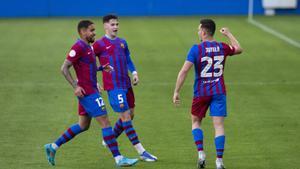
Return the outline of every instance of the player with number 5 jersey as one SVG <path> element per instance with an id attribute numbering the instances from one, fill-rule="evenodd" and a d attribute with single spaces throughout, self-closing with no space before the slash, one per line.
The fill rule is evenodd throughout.
<path id="1" fill-rule="evenodd" d="M 101 65 L 112 65 L 114 70 L 109 73 L 102 70 L 103 80 L 103 84 L 104 88 L 108 93 L 109 100 L 110 104 L 114 111 L 119 113 L 119 120 L 117 121 L 113 130 L 116 138 L 124 131 L 132 144 L 140 156 L 141 159 L 148 162 L 152 162 L 157 161 L 157 157 L 156 157 L 145 150 L 139 139 L 132 122 L 134 113 L 135 101 L 134 94 L 132 89 L 131 82 L 128 72 L 129 70 L 132 74 L 133 80 L 133 85 L 137 85 L 139 81 L 137 72 L 135 67 L 130 57 L 130 53 L 129 51 L 127 42 L 125 40 L 118 37 L 117 36 L 119 25 L 118 17 L 115 15 L 107 15 L 103 17 L 103 23 L 105 31 L 105 36 L 95 42 L 93 46 L 96 56 L 98 56 Z M 103 142 L 103 146 L 108 143 Z"/>
<path id="2" fill-rule="evenodd" d="M 219 31 L 230 40 L 230 45 L 222 42 L 217 42 L 213 37 L 215 32 L 216 26 L 214 21 L 210 19 L 202 19 L 198 28 L 198 33 L 202 43 L 193 45 L 189 52 L 186 60 L 178 75 L 176 86 L 174 91 L 173 102 L 177 106 L 180 102 L 179 92 L 191 67 L 194 66 L 195 73 L 194 88 L 194 96 L 191 109 L 192 129 L 192 133 L 198 153 L 198 163 L 197 161 L 198 168 L 205 168 L 205 160 L 206 156 L 204 152 L 203 136 L 203 132 L 201 128 L 201 123 L 207 112 L 208 108 L 210 108 L 210 115 L 212 118 L 215 131 L 216 162 L 216 169 L 225 169 L 223 161 L 223 157 L 225 142 L 224 119 L 227 115 L 226 104 L 226 91 L 224 79 L 224 72 L 225 62 L 228 56 L 243 53 L 239 43 L 231 33 L 228 28 L 223 28 Z"/>

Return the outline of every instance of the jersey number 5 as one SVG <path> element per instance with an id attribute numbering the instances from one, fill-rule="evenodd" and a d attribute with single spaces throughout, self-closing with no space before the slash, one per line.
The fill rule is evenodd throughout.
<path id="1" fill-rule="evenodd" d="M 204 68 L 201 72 L 201 77 L 218 77 L 222 76 L 223 72 L 223 65 L 222 63 L 224 59 L 224 56 L 222 55 L 218 56 L 214 56 L 213 59 L 210 57 L 206 56 L 201 58 L 201 63 L 203 62 L 207 62 L 207 63 Z M 210 72 L 209 71 L 212 66 L 213 65 L 213 70 L 214 71 Z M 213 63 L 213 61 L 217 61 L 214 64 L 214 66 Z"/>
<path id="2" fill-rule="evenodd" d="M 118 98 L 119 104 L 123 103 L 124 101 L 122 94 L 118 94 L 117 96 Z"/>

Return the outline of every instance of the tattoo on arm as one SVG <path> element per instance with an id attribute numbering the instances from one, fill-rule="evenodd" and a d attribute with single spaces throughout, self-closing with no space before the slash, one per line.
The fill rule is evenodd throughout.
<path id="1" fill-rule="evenodd" d="M 73 88 L 76 88 L 77 87 L 77 83 L 73 78 L 71 74 L 69 69 L 70 69 L 71 66 L 72 68 L 72 62 L 71 62 L 66 59 L 63 64 L 61 68 L 61 71 L 65 78 L 70 84 Z"/>

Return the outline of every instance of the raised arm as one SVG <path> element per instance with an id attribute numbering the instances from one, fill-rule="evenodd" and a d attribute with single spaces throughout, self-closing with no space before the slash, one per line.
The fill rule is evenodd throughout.
<path id="1" fill-rule="evenodd" d="M 229 29 L 225 27 L 226 28 L 221 28 L 220 32 L 229 39 L 230 43 L 231 46 L 235 48 L 234 54 L 238 54 L 242 53 L 243 50 L 240 45 L 238 41 L 234 36 L 229 30 Z"/>

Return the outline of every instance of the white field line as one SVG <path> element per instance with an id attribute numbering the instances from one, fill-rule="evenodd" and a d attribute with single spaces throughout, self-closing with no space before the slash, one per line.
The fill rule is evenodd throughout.
<path id="1" fill-rule="evenodd" d="M 231 86 L 270 86 L 287 85 L 285 86 L 294 85 L 300 85 L 300 81 L 296 81 L 292 82 L 225 82 L 226 85 Z M 150 85 L 157 86 L 171 86 L 175 87 L 175 81 L 174 83 L 170 82 L 153 82 L 151 83 L 141 83 L 141 87 L 143 85 L 148 86 L 152 86 Z M 183 84 L 192 86 L 194 84 L 189 82 L 187 83 Z"/>
<path id="2" fill-rule="evenodd" d="M 261 23 L 252 19 L 252 17 L 249 17 L 248 22 L 261 29 L 268 33 L 269 33 L 282 40 L 298 48 L 300 48 L 300 43 L 288 37 L 281 33 L 276 31 Z"/>

